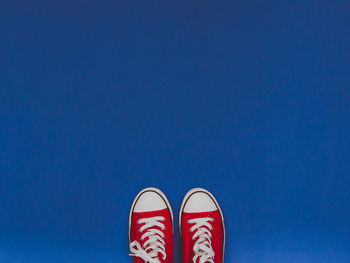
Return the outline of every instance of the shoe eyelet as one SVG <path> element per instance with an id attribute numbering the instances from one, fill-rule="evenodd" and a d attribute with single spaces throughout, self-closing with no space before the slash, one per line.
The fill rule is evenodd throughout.
<path id="1" fill-rule="evenodd" d="M 141 230 L 138 230 L 139 233 L 141 233 Z"/>
<path id="2" fill-rule="evenodd" d="M 187 224 L 190 224 L 189 220 L 187 220 Z"/>
<path id="3" fill-rule="evenodd" d="M 214 222 L 214 219 L 212 217 L 211 222 Z"/>
<path id="4" fill-rule="evenodd" d="M 165 226 L 162 230 L 164 230 L 162 231 L 166 230 L 166 228 Z"/>

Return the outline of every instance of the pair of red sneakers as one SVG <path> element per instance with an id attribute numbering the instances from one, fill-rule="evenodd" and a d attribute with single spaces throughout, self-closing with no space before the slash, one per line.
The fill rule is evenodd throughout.
<path id="1" fill-rule="evenodd" d="M 168 200 L 161 190 L 154 188 L 146 188 L 137 195 L 132 205 L 129 216 L 129 236 L 131 256 L 134 256 L 134 263 L 173 263 L 173 213 Z M 189 191 L 185 196 L 181 205 L 179 217 L 179 226 L 183 249 L 184 259 L 183 263 L 223 263 L 225 239 L 225 232 L 223 216 L 222 212 L 214 196 L 206 190 L 201 188 L 196 188 Z"/>

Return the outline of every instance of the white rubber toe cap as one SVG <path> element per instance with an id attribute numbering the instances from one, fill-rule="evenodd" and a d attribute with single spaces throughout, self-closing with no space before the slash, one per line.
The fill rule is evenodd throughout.
<path id="1" fill-rule="evenodd" d="M 190 213 L 196 213 L 203 212 L 219 210 L 215 203 L 214 201 L 207 192 L 203 191 L 196 191 L 191 194 L 188 198 L 183 209 L 183 212 Z"/>
<path id="2" fill-rule="evenodd" d="M 134 208 L 133 212 L 145 212 L 161 210 L 167 208 L 167 205 L 165 201 L 162 197 L 158 192 L 151 189 L 147 189 L 143 191 L 138 195 Z"/>

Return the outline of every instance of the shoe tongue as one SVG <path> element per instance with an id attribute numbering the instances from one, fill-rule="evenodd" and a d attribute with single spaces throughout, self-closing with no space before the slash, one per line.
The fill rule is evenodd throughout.
<path id="1" fill-rule="evenodd" d="M 200 258 L 198 258 L 196 262 L 196 263 L 200 263 Z M 211 263 L 209 261 L 205 261 L 204 263 Z M 212 258 L 212 260 L 213 260 L 213 259 Z"/>
<path id="2" fill-rule="evenodd" d="M 159 252 L 154 256 L 151 257 L 154 259 L 156 259 L 160 261 L 158 262 L 162 262 L 163 255 Z M 149 244 L 145 249 L 147 253 L 152 254 L 154 251 L 154 249 L 146 249 L 151 245 Z M 150 238 L 148 237 L 144 239 L 143 243 L 147 241 Z"/>

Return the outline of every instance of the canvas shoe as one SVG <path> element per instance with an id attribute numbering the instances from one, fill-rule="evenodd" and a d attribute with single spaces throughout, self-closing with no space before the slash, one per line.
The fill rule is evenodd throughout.
<path id="1" fill-rule="evenodd" d="M 214 196 L 206 190 L 201 188 L 196 188 L 189 191 L 184 198 L 180 209 L 179 220 L 179 226 L 183 247 L 184 263 L 223 263 L 225 240 L 225 232 L 223 214 Z"/>
<path id="2" fill-rule="evenodd" d="M 129 215 L 129 239 L 131 256 L 133 256 L 134 263 L 173 263 L 173 214 L 169 202 L 164 194 L 159 189 L 153 188 L 146 188 L 139 193 L 134 200 Z"/>

